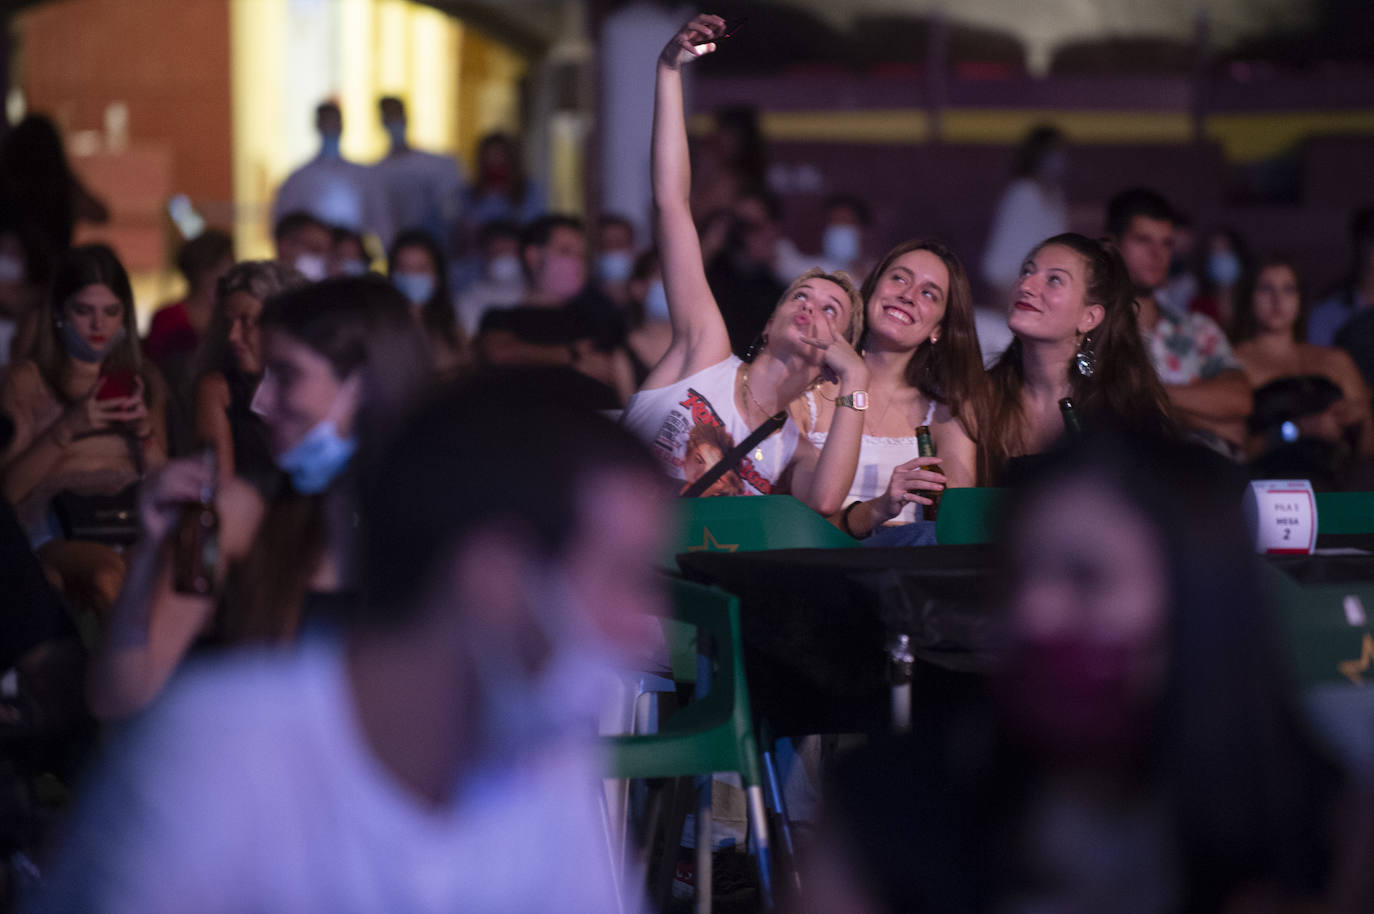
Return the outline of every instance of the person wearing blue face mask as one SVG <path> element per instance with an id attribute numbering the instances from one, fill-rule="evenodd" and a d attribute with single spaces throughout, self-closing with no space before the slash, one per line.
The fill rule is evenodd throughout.
<path id="1" fill-rule="evenodd" d="M 322 618 L 353 589 L 355 521 L 351 466 L 413 397 L 432 381 L 432 365 L 424 338 L 405 298 L 380 276 L 328 280 L 284 292 L 265 303 L 260 320 L 264 372 L 251 406 L 266 425 L 269 450 L 291 484 L 267 501 L 243 479 L 220 478 L 215 498 L 220 520 L 218 573 L 213 597 L 175 593 L 170 583 L 171 538 L 182 503 L 196 500 L 213 471 L 199 459 L 175 460 L 145 481 L 140 494 L 141 541 L 132 555 L 127 582 L 110 614 L 109 639 L 96 653 L 88 680 L 90 705 L 98 717 L 119 718 L 136 712 L 155 697 L 192 645 L 200 639 L 219 645 L 277 642 L 294 638 L 304 623 Z"/>
<path id="2" fill-rule="evenodd" d="M 449 290 L 447 265 L 441 250 L 425 232 L 411 229 L 398 235 L 388 254 L 388 272 L 393 285 L 404 295 L 425 332 L 437 369 L 442 376 L 455 373 L 463 362 L 465 343 L 463 334 L 457 323 L 453 300 Z"/>
<path id="3" fill-rule="evenodd" d="M 395 242 L 395 233 L 410 229 L 422 229 L 439 245 L 448 248 L 457 237 L 466 184 L 461 166 L 455 158 L 415 149 L 408 140 L 408 121 L 404 102 L 400 98 L 388 96 L 379 101 L 381 123 L 389 138 L 390 148 L 386 156 L 373 166 L 373 173 L 382 189 L 392 231 L 381 236 L 385 246 L 390 247 Z"/>
<path id="4" fill-rule="evenodd" d="M 1189 304 L 1189 310 L 1207 315 L 1232 337 L 1237 317 L 1237 305 L 1234 294 L 1240 280 L 1248 271 L 1250 264 L 1249 248 L 1242 236 L 1232 228 L 1222 227 L 1205 236 L 1205 242 L 1200 245 L 1194 256 L 1194 270 L 1198 291 Z"/>
<path id="5" fill-rule="evenodd" d="M 628 285 L 635 264 L 635 242 L 633 225 L 624 216 L 606 213 L 598 219 L 597 233 L 596 280 L 601 291 L 619 308 L 627 307 L 630 300 Z"/>
<path id="6" fill-rule="evenodd" d="M 316 108 L 315 125 L 321 142 L 316 156 L 291 173 L 281 186 L 273 203 L 272 216 L 274 225 L 292 212 L 306 212 L 328 226 L 339 226 L 360 234 L 374 234 L 388 239 L 393 231 L 382 190 L 370 168 L 345 159 L 342 154 L 343 116 L 337 103 L 327 100 Z"/>

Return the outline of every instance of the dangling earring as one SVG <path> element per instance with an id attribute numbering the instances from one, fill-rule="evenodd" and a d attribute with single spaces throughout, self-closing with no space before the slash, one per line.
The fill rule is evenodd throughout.
<path id="1" fill-rule="evenodd" d="M 1091 336 L 1086 334 L 1074 358 L 1075 366 L 1079 374 L 1085 378 L 1091 378 L 1096 371 L 1096 357 L 1093 349 Z"/>

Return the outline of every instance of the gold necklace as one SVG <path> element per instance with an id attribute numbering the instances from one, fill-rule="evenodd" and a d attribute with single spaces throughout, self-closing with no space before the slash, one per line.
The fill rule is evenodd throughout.
<path id="1" fill-rule="evenodd" d="M 741 381 L 744 393 L 748 401 L 752 403 L 761 413 L 770 418 L 776 414 L 770 413 L 753 397 L 749 384 L 749 364 L 745 363 L 743 367 Z M 763 452 L 761 447 L 756 447 L 752 456 L 755 463 L 763 461 Z M 770 433 L 769 437 L 774 434 Z"/>

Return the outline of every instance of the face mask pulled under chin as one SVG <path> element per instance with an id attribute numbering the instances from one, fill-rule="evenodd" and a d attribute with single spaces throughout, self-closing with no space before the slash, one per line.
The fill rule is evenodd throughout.
<path id="1" fill-rule="evenodd" d="M 615 691 L 621 672 L 630 668 L 630 660 L 599 633 L 561 575 L 535 573 L 526 589 L 531 620 L 551 650 L 542 667 L 534 671 L 527 670 L 511 630 L 488 631 L 485 638 L 474 639 L 472 656 L 480 684 L 482 715 L 482 755 L 491 760 L 513 760 L 568 739 L 592 740 L 597 733 L 599 721 Z"/>
<path id="2" fill-rule="evenodd" d="M 80 361 L 91 363 L 100 363 L 122 342 L 126 334 L 125 328 L 121 326 L 114 331 L 102 347 L 94 347 L 81 335 L 71 321 L 63 321 L 61 329 L 64 347 L 70 356 Z"/>
<path id="3" fill-rule="evenodd" d="M 324 492 L 348 465 L 357 448 L 356 438 L 340 436 L 337 427 L 337 415 L 343 402 L 351 397 L 352 392 L 348 385 L 357 384 L 351 379 L 345 383 L 326 417 L 314 425 L 297 444 L 276 457 L 277 465 L 290 476 L 293 486 L 299 494 L 312 495 Z M 255 393 L 253 410 L 260 400 Z"/>

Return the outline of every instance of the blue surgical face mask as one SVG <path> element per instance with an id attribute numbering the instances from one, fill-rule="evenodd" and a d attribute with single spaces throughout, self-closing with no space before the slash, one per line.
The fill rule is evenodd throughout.
<path id="1" fill-rule="evenodd" d="M 858 227 L 853 225 L 828 225 L 824 231 L 822 242 L 822 254 L 829 261 L 845 265 L 851 264 L 859 258 L 861 247 L 861 235 Z"/>
<path id="2" fill-rule="evenodd" d="M 25 266 L 22 260 L 11 255 L 0 255 L 0 282 L 22 282 L 25 278 Z"/>
<path id="3" fill-rule="evenodd" d="M 61 327 L 64 346 L 69 355 L 79 361 L 91 363 L 100 363 L 121 343 L 127 333 L 122 325 L 114 331 L 104 345 L 98 348 L 94 347 L 84 339 L 71 321 L 64 320 Z"/>
<path id="4" fill-rule="evenodd" d="M 435 276 L 426 273 L 398 272 L 392 274 L 391 279 L 393 284 L 407 299 L 412 305 L 419 306 L 428 302 L 434 293 L 436 285 Z"/>
<path id="5" fill-rule="evenodd" d="M 385 126 L 385 129 L 391 141 L 393 147 L 400 147 L 405 146 L 407 125 L 404 120 L 388 122 Z"/>
<path id="6" fill-rule="evenodd" d="M 649 285 L 644 304 L 645 320 L 650 321 L 666 321 L 670 319 L 665 287 L 662 279 L 656 279 Z"/>
<path id="7" fill-rule="evenodd" d="M 343 438 L 338 432 L 335 415 L 344 399 L 352 396 L 352 390 L 347 386 L 358 382 L 350 378 L 341 390 L 327 416 L 310 429 L 300 442 L 275 458 L 278 466 L 289 475 L 296 491 L 307 496 L 322 493 L 347 466 L 357 447 L 354 437 Z"/>
<path id="8" fill-rule="evenodd" d="M 341 143 L 341 137 L 339 133 L 333 132 L 321 132 L 321 156 L 325 158 L 337 159 L 341 157 L 340 145 Z"/>
<path id="9" fill-rule="evenodd" d="M 349 258 L 339 261 L 339 271 L 342 276 L 362 276 L 369 272 L 369 266 L 367 260 Z"/>
<path id="10" fill-rule="evenodd" d="M 1236 254 L 1230 251 L 1212 251 L 1209 256 L 1207 266 L 1208 277 L 1215 284 L 1222 287 L 1230 287 L 1238 281 L 1241 271 L 1241 264 Z"/>
<path id="11" fill-rule="evenodd" d="M 302 253 L 297 256 L 293 262 L 294 269 L 311 282 L 317 282 L 326 278 L 328 274 L 328 260 L 325 255 L 314 253 Z"/>
<path id="12" fill-rule="evenodd" d="M 523 277 L 521 262 L 516 255 L 502 255 L 490 260 L 487 265 L 487 275 L 493 282 L 504 283 L 515 283 L 520 281 Z"/>
<path id="13" fill-rule="evenodd" d="M 597 275 L 603 282 L 620 283 L 629 279 L 633 270 L 633 257 L 629 251 L 610 251 L 599 254 L 597 261 Z"/>

